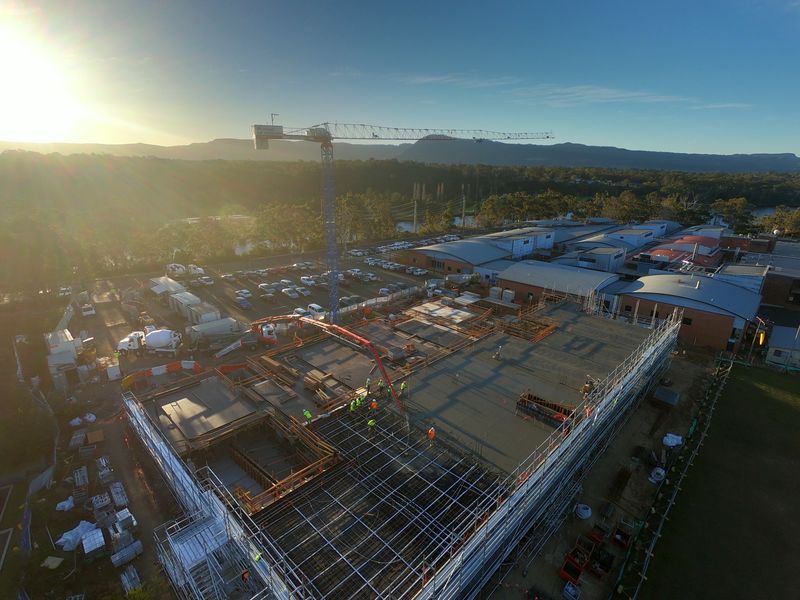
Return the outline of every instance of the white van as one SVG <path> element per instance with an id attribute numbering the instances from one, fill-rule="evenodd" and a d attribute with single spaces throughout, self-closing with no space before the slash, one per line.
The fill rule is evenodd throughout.
<path id="1" fill-rule="evenodd" d="M 307 309 L 311 317 L 317 320 L 322 320 L 326 317 L 326 312 L 323 307 L 317 304 L 313 303 L 308 305 Z"/>

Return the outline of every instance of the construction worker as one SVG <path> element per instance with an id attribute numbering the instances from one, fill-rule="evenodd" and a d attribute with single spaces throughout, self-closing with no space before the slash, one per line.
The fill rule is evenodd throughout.
<path id="1" fill-rule="evenodd" d="M 378 388 L 377 392 L 378 396 L 383 395 L 385 383 L 383 379 L 379 379 L 381 380 L 378 380 Z"/>
<path id="2" fill-rule="evenodd" d="M 400 386 L 400 395 L 403 396 L 405 395 L 408 386 L 406 381 L 403 381 Z"/>
<path id="3" fill-rule="evenodd" d="M 434 426 L 432 426 L 428 429 L 427 434 L 427 436 L 430 443 L 432 444 L 436 436 L 436 431 Z"/>
<path id="4" fill-rule="evenodd" d="M 349 406 L 350 414 L 353 415 L 355 414 L 357 406 L 357 398 L 353 398 L 351 401 Z"/>
<path id="5" fill-rule="evenodd" d="M 370 377 L 368 377 L 366 378 L 365 387 L 368 393 L 369 393 L 371 381 Z"/>
<path id="6" fill-rule="evenodd" d="M 258 552 L 255 556 L 254 558 L 255 562 L 259 562 L 260 561 L 262 557 L 262 553 L 260 552 Z"/>
<path id="7" fill-rule="evenodd" d="M 241 577 L 241 579 L 244 584 L 248 584 L 247 583 L 250 577 L 250 572 L 247 568 L 242 572 Z"/>
<path id="8" fill-rule="evenodd" d="M 378 408 L 379 407 L 377 399 L 373 398 L 370 404 L 370 408 L 372 411 L 376 411 Z"/>
<path id="9" fill-rule="evenodd" d="M 373 435 L 375 431 L 376 425 L 377 424 L 375 419 L 371 418 L 367 423 L 370 434 L 371 435 Z"/>
<path id="10" fill-rule="evenodd" d="M 313 418 L 313 415 L 310 410 L 304 408 L 303 413 L 307 423 L 310 424 Z"/>

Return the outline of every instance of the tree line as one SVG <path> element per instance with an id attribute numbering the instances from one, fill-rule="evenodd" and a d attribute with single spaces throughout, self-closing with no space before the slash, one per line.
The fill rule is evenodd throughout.
<path id="1" fill-rule="evenodd" d="M 183 161 L 149 158 L 4 152 L 0 157 L 0 240 L 2 293 L 14 290 L 36 290 L 87 277 L 159 267 L 172 259 L 204 261 L 232 256 L 235 244 L 253 246 L 255 253 L 319 247 L 324 243 L 319 164 L 312 162 Z M 623 221 L 660 217 L 695 224 L 710 211 L 726 210 L 740 231 L 750 228 L 749 210 L 754 207 L 786 205 L 780 215 L 785 231 L 793 231 L 792 208 L 800 206 L 800 173 L 678 173 L 665 171 L 439 165 L 373 160 L 369 161 L 336 161 L 338 237 L 341 244 L 358 244 L 393 236 L 397 220 L 412 220 L 415 206 L 420 232 L 426 235 L 448 229 L 463 210 L 484 226 L 529 218 L 545 218 L 572 213 L 575 217 L 606 216 Z M 243 220 L 210 218 L 239 214 L 252 218 Z M 414 187 L 427 191 L 412 197 Z M 190 224 L 185 217 L 199 217 Z"/>

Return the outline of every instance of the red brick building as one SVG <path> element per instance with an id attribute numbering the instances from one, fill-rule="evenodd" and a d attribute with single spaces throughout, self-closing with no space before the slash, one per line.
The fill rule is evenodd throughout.
<path id="1" fill-rule="evenodd" d="M 761 294 L 725 281 L 701 275 L 680 273 L 647 275 L 617 290 L 618 299 L 617 308 L 620 313 L 635 316 L 640 319 L 649 317 L 664 318 L 676 308 L 683 308 L 683 323 L 679 336 L 682 342 L 689 345 L 712 348 L 716 350 L 734 350 L 738 348 L 749 323 L 754 321 L 761 302 Z"/>

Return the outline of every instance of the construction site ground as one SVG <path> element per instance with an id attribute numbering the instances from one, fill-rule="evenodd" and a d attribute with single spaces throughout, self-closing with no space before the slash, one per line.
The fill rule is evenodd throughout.
<path id="1" fill-rule="evenodd" d="M 645 398 L 582 482 L 582 492 L 575 501 L 592 507 L 592 518 L 581 520 L 571 511 L 560 528 L 543 547 L 537 558 L 522 556 L 499 585 L 497 575 L 485 589 L 482 597 L 489 597 L 491 590 L 495 590 L 491 597 L 498 600 L 529 598 L 528 593 L 533 587 L 542 598 L 561 599 L 565 583 L 558 575 L 565 556 L 573 547 L 579 536 L 588 535 L 604 504 L 609 502 L 614 506 L 613 522 L 623 517 L 632 522 L 640 521 L 652 502 L 655 486 L 647 481 L 652 467 L 636 456 L 636 448 L 660 451 L 662 438 L 666 432 L 685 434 L 692 419 L 694 402 L 701 397 L 713 363 L 713 358 L 706 353 L 675 354 L 670 368 L 664 378 L 672 381 L 671 389 L 681 393 L 681 400 L 675 408 L 664 408 Z M 612 571 L 602 580 L 587 571 L 580 577 L 581 600 L 605 600 L 609 595 L 624 556 L 624 550 L 606 541 L 603 547 L 615 556 Z M 678 594 L 664 597 L 675 598 L 699 596 Z"/>
<path id="2" fill-rule="evenodd" d="M 794 599 L 799 597 L 797 567 L 800 554 L 800 521 L 796 515 L 800 500 L 800 435 L 800 377 L 769 370 L 736 366 L 732 372 L 712 418 L 708 436 L 678 495 L 662 537 L 655 547 L 654 553 L 640 599 L 683 598 L 729 599 L 734 598 Z"/>

